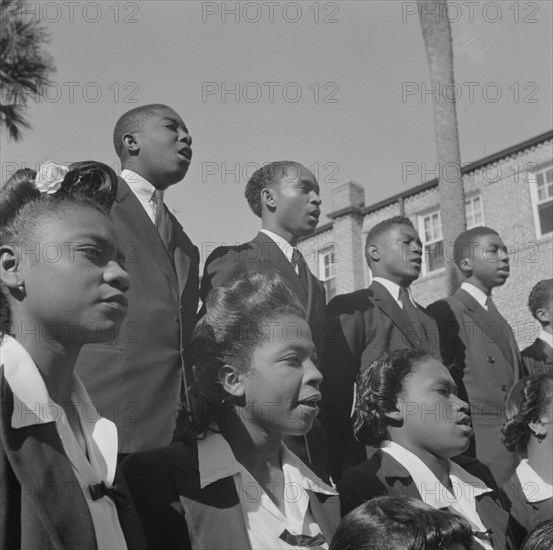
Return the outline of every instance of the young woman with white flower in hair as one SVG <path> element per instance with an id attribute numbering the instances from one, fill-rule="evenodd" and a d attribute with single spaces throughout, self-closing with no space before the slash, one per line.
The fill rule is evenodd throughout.
<path id="1" fill-rule="evenodd" d="M 31 170 L 20 170 L 0 189 L 0 308 L 2 337 L 0 348 L 0 482 L 2 504 L 0 508 L 0 549 L 120 549 L 145 547 L 140 524 L 123 482 L 116 472 L 117 442 L 116 428 L 111 422 L 101 417 L 73 369 L 80 349 L 84 344 L 114 339 L 127 310 L 125 294 L 130 285 L 117 245 L 114 231 L 107 214 L 116 194 L 117 176 L 108 166 L 93 162 L 82 162 L 66 167 L 50 163 L 43 165 L 37 174 Z"/>

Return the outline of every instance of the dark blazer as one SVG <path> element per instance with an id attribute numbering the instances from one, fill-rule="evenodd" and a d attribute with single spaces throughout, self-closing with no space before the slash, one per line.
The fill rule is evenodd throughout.
<path id="1" fill-rule="evenodd" d="M 14 406 L 13 394 L 4 377 L 3 368 L 0 368 L 0 501 L 0 548 L 8 550 L 75 550 L 97 550 L 97 545 L 92 518 L 70 462 L 65 453 L 54 423 L 39 424 L 17 429 L 11 428 L 11 419 Z M 118 507 L 118 516 L 129 549 L 146 549 L 146 543 L 136 510 L 131 503 L 130 508 Z M 125 485 L 121 475 L 117 473 L 114 482 Z"/>
<path id="2" fill-rule="evenodd" d="M 196 549 L 245 550 L 251 548 L 239 499 L 232 476 L 226 477 L 201 489 L 199 475 L 197 445 L 189 446 L 179 442 L 163 448 L 147 451 L 130 456 L 121 465 L 139 512 L 150 550 L 183 550 Z M 330 541 L 339 521 L 339 497 L 308 491 L 311 512 L 327 541 Z"/>
<path id="3" fill-rule="evenodd" d="M 501 427 L 505 421 L 504 405 L 507 392 L 520 377 L 520 356 L 514 336 L 506 321 L 500 326 L 488 317 L 487 313 L 471 295 L 460 288 L 454 295 L 429 305 L 428 310 L 438 322 L 444 362 L 448 367 L 459 389 L 459 396 L 469 402 L 475 435 L 466 454 L 474 456 L 488 466 L 499 484 L 504 483 L 512 476 L 518 462 L 518 457 L 506 449 L 502 442 Z"/>
<path id="4" fill-rule="evenodd" d="M 541 339 L 537 338 L 532 345 L 524 349 L 521 353 L 522 361 L 525 371 L 529 375 L 535 375 L 545 373 L 553 373 L 553 348 Z"/>
<path id="5" fill-rule="evenodd" d="M 278 271 L 290 285 L 306 309 L 306 319 L 310 327 L 319 357 L 321 357 L 323 342 L 322 333 L 324 324 L 325 306 L 325 290 L 323 285 L 310 271 L 307 291 L 303 286 L 293 267 L 277 244 L 266 233 L 260 232 L 252 241 L 238 246 L 230 247 L 219 247 L 212 252 L 206 261 L 200 292 L 201 299 L 205 301 L 207 295 L 212 288 L 217 288 L 242 275 L 255 271 Z M 317 420 L 307 437 L 309 445 L 310 457 L 308 457 L 303 437 L 285 438 L 285 442 L 292 451 L 304 460 L 308 460 L 318 469 L 322 467 L 328 472 L 327 446 L 323 431 Z"/>
<path id="6" fill-rule="evenodd" d="M 541 522 L 553 518 L 553 501 L 551 498 L 538 502 L 529 502 L 524 493 L 520 481 L 515 473 L 511 479 L 501 486 L 507 498 L 507 508 L 516 543 L 520 545 L 529 532 Z"/>
<path id="7" fill-rule="evenodd" d="M 421 496 L 409 472 L 395 459 L 385 452 L 378 450 L 370 459 L 359 465 L 346 471 L 338 486 L 340 496 L 342 516 L 363 503 L 376 497 L 385 495 L 409 497 L 421 500 Z M 475 459 L 459 455 L 452 460 L 472 475 L 482 480 L 492 491 L 476 497 L 476 510 L 485 526 L 492 531 L 492 544 L 495 550 L 504 550 L 511 547 L 510 536 L 508 532 L 508 513 L 504 510 L 499 489 L 488 468 Z"/>
<path id="8" fill-rule="evenodd" d="M 226 247 L 220 247 L 214 250 L 207 259 L 205 264 L 200 293 L 201 300 L 205 301 L 207 295 L 212 288 L 217 288 L 242 275 L 257 270 L 278 271 L 289 284 L 301 301 L 306 310 L 306 317 L 312 333 L 319 355 L 321 355 L 323 342 L 322 333 L 324 323 L 326 302 L 324 285 L 309 271 L 308 290 L 304 288 L 294 268 L 277 244 L 265 233 L 259 232 L 252 241 L 238 246 Z"/>
<path id="9" fill-rule="evenodd" d="M 140 203 L 125 181 L 120 178 L 117 196 L 110 215 L 119 237 L 118 245 L 126 257 L 126 268 L 130 276 L 131 286 L 128 292 L 129 310 L 118 337 L 110 344 L 92 344 L 84 347 L 78 359 L 76 369 L 92 399 L 99 408 L 101 415 L 115 422 L 118 428 L 120 453 L 128 453 L 170 443 L 175 421 L 175 412 L 179 406 L 187 350 L 195 322 L 198 303 L 199 253 L 172 214 L 173 230 L 174 262 L 165 247 L 156 228 Z"/>
<path id="10" fill-rule="evenodd" d="M 439 354 L 438 332 L 437 325 L 421 306 L 417 304 L 421 326 L 413 327 L 405 318 L 402 310 L 384 286 L 374 281 L 368 288 L 335 297 L 328 303 L 325 336 L 325 349 L 322 361 L 324 410 L 326 414 L 332 476 L 336 482 L 346 469 L 366 459 L 364 447 L 354 440 L 350 418 L 353 401 L 354 385 L 359 372 L 367 368 L 381 353 L 400 348 L 424 346 Z"/>

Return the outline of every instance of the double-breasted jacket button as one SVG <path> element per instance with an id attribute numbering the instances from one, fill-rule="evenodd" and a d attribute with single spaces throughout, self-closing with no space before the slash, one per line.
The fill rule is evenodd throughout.
<path id="1" fill-rule="evenodd" d="M 504 384 L 502 385 L 501 385 L 500 389 L 505 392 L 507 392 L 509 388 L 508 387 L 508 386 Z"/>
<path id="2" fill-rule="evenodd" d="M 495 363 L 495 357 L 491 355 L 487 356 L 487 362 L 494 364 L 492 363 Z"/>

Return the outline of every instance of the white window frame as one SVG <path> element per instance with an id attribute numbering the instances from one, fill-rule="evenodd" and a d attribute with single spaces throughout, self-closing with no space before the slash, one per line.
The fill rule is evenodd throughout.
<path id="1" fill-rule="evenodd" d="M 465 214 L 466 228 L 470 229 L 474 227 L 483 226 L 485 225 L 484 217 L 483 202 L 481 194 L 477 194 L 472 196 L 465 200 L 465 204 L 464 206 L 465 210 Z M 470 206 L 472 218 L 474 219 L 474 215 L 475 211 L 474 204 L 477 199 L 479 202 L 480 208 L 481 222 L 469 224 L 468 213 L 466 208 Z"/>
<path id="2" fill-rule="evenodd" d="M 547 185 L 547 181 L 545 178 L 547 172 L 553 169 L 553 164 L 549 163 L 534 172 L 528 172 L 528 182 L 530 187 L 530 191 L 535 229 L 537 237 L 552 235 L 553 231 L 546 233 L 542 233 L 539 212 L 539 205 L 546 203 L 553 200 L 553 194 L 550 198 L 540 201 L 538 195 L 538 174 L 543 172 L 544 180 Z"/>
<path id="3" fill-rule="evenodd" d="M 433 270 L 429 270 L 427 266 L 426 249 L 427 246 L 441 241 L 443 244 L 443 230 L 441 220 L 441 212 L 438 208 L 434 210 L 418 215 L 418 221 L 419 233 L 425 249 L 423 256 L 423 260 L 421 274 L 423 276 L 433 273 L 437 273 L 441 270 L 445 269 L 445 265 Z M 427 240 L 426 232 L 424 223 L 425 219 L 433 216 L 437 214 L 440 237 Z"/>
<path id="4" fill-rule="evenodd" d="M 319 278 L 325 287 L 327 302 L 336 295 L 336 285 L 334 288 L 334 294 L 331 296 L 328 291 L 328 283 L 333 280 L 336 284 L 336 268 L 335 264 L 337 263 L 336 252 L 335 247 L 331 247 L 319 252 L 318 258 L 319 262 Z M 326 263 L 326 258 L 332 257 L 330 262 Z M 327 277 L 327 265 L 330 272 Z"/>

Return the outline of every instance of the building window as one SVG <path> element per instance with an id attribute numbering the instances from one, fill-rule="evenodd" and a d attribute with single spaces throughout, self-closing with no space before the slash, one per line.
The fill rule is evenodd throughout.
<path id="1" fill-rule="evenodd" d="M 468 230 L 474 227 L 484 225 L 482 202 L 481 195 L 476 196 L 472 197 L 465 201 L 465 210 L 466 226 Z"/>
<path id="2" fill-rule="evenodd" d="M 443 251 L 443 238 L 441 222 L 441 216 L 440 211 L 436 211 L 429 214 L 419 217 L 419 233 L 423 236 L 424 244 L 424 256 L 425 260 L 423 266 L 423 274 L 432 272 L 445 266 Z"/>
<path id="3" fill-rule="evenodd" d="M 534 216 L 537 235 L 540 236 L 553 232 L 553 165 L 528 176 L 531 188 L 531 194 L 533 201 Z"/>
<path id="4" fill-rule="evenodd" d="M 323 282 L 325 289 L 327 302 L 336 295 L 336 257 L 334 249 L 331 250 L 323 251 L 319 254 L 319 279 Z"/>

